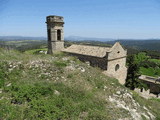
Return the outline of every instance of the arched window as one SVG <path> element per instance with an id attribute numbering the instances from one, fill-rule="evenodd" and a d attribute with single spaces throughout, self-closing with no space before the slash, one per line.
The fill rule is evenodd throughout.
<path id="1" fill-rule="evenodd" d="M 115 71 L 119 71 L 117 70 L 121 67 L 120 66 L 118 63 L 115 67 Z"/>
<path id="2" fill-rule="evenodd" d="M 57 40 L 61 40 L 61 30 L 57 30 Z"/>

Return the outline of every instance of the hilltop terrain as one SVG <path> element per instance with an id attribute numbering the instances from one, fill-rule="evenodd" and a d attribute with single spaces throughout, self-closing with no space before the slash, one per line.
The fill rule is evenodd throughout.
<path id="1" fill-rule="evenodd" d="M 32 50 L 21 53 L 17 51 L 11 50 L 0 49 L 0 107 L 1 105 L 0 114 L 0 119 L 11 119 L 13 120 L 17 118 L 21 120 L 26 119 L 30 120 L 41 119 L 78 119 L 113 120 L 126 120 L 155 119 L 160 119 L 159 113 L 160 109 L 158 106 L 160 105 L 160 101 L 157 99 L 151 99 L 147 100 L 142 98 L 135 93 L 126 88 L 118 83 L 117 79 L 110 78 L 104 75 L 100 69 L 91 67 L 86 63 L 82 63 L 77 59 L 66 54 L 62 53 L 58 53 L 54 55 L 37 54 L 39 50 Z"/>

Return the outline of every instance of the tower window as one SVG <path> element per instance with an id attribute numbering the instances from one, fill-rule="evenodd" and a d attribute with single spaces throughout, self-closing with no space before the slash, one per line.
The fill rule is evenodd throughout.
<path id="1" fill-rule="evenodd" d="M 51 41 L 51 30 L 49 28 L 47 32 L 48 34 L 48 41 Z"/>
<path id="2" fill-rule="evenodd" d="M 118 63 L 115 67 L 115 71 L 118 71 L 120 67 L 120 65 Z"/>
<path id="3" fill-rule="evenodd" d="M 61 30 L 57 30 L 57 40 L 61 40 Z"/>

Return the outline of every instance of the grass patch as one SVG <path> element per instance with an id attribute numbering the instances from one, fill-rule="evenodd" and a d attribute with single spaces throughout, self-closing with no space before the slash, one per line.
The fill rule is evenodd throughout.
<path id="1" fill-rule="evenodd" d="M 40 48 L 42 49 L 34 49 L 25 51 L 24 53 L 29 54 L 40 54 L 40 51 L 47 51 L 47 48 L 42 48 L 44 49 Z"/>
<path id="2" fill-rule="evenodd" d="M 64 61 L 54 61 L 54 65 L 61 68 L 62 67 L 66 67 L 67 65 L 68 64 Z"/>
<path id="3" fill-rule="evenodd" d="M 141 74 L 151 76 L 156 77 L 160 76 L 160 68 L 154 68 L 150 67 L 152 68 L 146 68 L 142 67 L 140 68 Z"/>
<path id="4" fill-rule="evenodd" d="M 88 111 L 89 116 L 85 116 L 89 118 L 94 118 L 96 113 L 101 113 L 100 115 L 96 115 L 97 118 L 102 118 L 102 117 L 107 119 L 107 116 L 101 111 L 105 110 L 105 108 L 102 103 L 101 101 L 95 99 L 93 94 L 89 92 L 79 90 L 76 88 L 70 88 L 61 83 L 56 84 L 40 83 L 39 84 L 29 85 L 20 85 L 22 86 L 13 85 L 6 90 L 6 93 L 11 93 L 11 98 L 10 103 L 6 103 L 5 101 L 1 101 L 0 104 L 4 103 L 7 105 L 12 106 L 10 107 L 4 105 L 2 106 L 4 109 L 0 111 L 1 118 L 4 118 L 4 116 L 8 119 L 14 118 L 18 117 L 24 119 L 74 119 L 78 119 L 79 115 L 84 112 Z M 18 105 L 19 105 L 20 110 L 19 110 L 15 112 L 16 107 L 13 107 L 13 104 Z M 6 112 L 7 114 L 7 108 L 10 112 L 10 116 L 5 116 Z M 55 90 L 59 92 L 61 94 L 57 95 L 54 92 Z M 28 106 L 29 107 L 23 107 L 27 102 Z M 19 113 L 23 112 L 23 114 L 17 114 L 18 111 Z"/>
<path id="5" fill-rule="evenodd" d="M 68 73 L 67 78 L 73 78 L 75 76 L 73 74 L 69 74 Z"/>

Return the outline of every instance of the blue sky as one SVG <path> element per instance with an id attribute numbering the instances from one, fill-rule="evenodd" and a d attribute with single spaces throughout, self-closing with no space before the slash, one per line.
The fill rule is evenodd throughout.
<path id="1" fill-rule="evenodd" d="M 18 36 L 46 36 L 46 23 L 45 25 L 46 16 L 51 15 L 57 15 L 64 16 L 65 22 L 65 37 L 70 36 L 96 37 L 99 38 L 132 38 L 136 39 L 155 38 L 160 38 L 160 0 L 0 0 L 0 36 L 7 36 L 11 35 Z"/>

